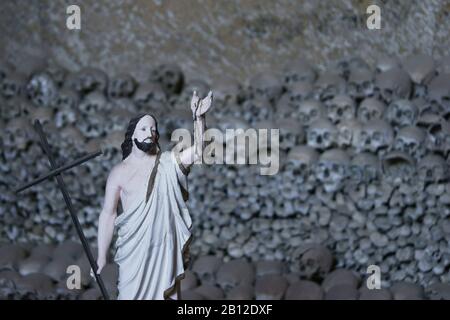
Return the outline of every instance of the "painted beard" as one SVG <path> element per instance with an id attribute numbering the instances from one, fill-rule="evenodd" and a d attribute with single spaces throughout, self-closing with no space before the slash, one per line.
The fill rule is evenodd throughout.
<path id="1" fill-rule="evenodd" d="M 146 153 L 151 154 L 156 154 L 157 152 L 157 145 L 153 140 L 150 142 L 139 142 L 135 137 L 134 141 L 137 147 L 137 148 Z"/>

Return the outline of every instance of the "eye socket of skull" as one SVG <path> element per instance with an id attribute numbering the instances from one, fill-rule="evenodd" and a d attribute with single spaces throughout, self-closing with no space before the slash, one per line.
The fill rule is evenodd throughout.
<path id="1" fill-rule="evenodd" d="M 391 98 L 393 95 L 394 91 L 392 89 L 386 88 L 383 91 L 384 97 L 387 98 Z"/>
<path id="2" fill-rule="evenodd" d="M 308 136 L 308 140 L 312 141 L 316 141 L 317 139 L 318 133 L 317 135 L 316 131 L 313 131 L 313 130 L 309 132 Z"/>
<path id="3" fill-rule="evenodd" d="M 376 141 L 382 141 L 382 134 L 379 132 L 374 132 L 372 138 Z"/>
<path id="4" fill-rule="evenodd" d="M 367 121 L 371 119 L 371 114 L 369 110 L 365 108 L 361 108 L 358 113 L 358 119 L 362 121 Z"/>
<path id="5" fill-rule="evenodd" d="M 404 117 L 408 120 L 411 120 L 412 118 L 412 112 L 409 110 L 404 110 L 403 113 Z"/>
<path id="6" fill-rule="evenodd" d="M 381 116 L 380 112 L 377 110 L 372 110 L 372 112 L 368 114 L 370 114 L 371 119 L 380 118 Z"/>
<path id="7" fill-rule="evenodd" d="M 367 90 L 367 89 L 371 89 L 372 87 L 372 83 L 369 81 L 364 81 L 362 84 L 363 88 Z"/>

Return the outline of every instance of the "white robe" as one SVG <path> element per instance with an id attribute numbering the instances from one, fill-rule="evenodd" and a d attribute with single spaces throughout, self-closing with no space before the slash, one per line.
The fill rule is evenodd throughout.
<path id="1" fill-rule="evenodd" d="M 166 299 L 176 291 L 175 285 L 176 281 L 183 279 L 188 256 L 188 247 L 191 240 L 191 231 L 192 221 L 186 203 L 188 193 L 187 176 L 188 172 L 183 166 L 178 164 L 179 159 L 172 150 L 160 153 L 159 164 L 155 163 L 156 174 L 154 178 L 153 188 L 148 188 L 149 198 L 146 202 L 146 194 L 135 201 L 128 211 L 124 212 L 117 217 L 115 224 L 118 229 L 118 237 L 116 243 L 116 252 L 114 258 L 119 267 L 118 289 L 119 291 L 118 300 L 147 299 Z M 152 185 L 152 178 L 148 185 Z"/>

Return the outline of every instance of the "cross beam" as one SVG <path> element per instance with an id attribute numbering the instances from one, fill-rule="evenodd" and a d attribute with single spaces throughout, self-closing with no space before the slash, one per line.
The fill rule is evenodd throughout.
<path id="1" fill-rule="evenodd" d="M 39 136 L 41 146 L 48 158 L 52 169 L 50 172 L 39 178 L 16 189 L 16 193 L 17 193 L 52 177 L 56 178 L 58 186 L 63 195 L 64 200 L 71 216 L 73 222 L 86 254 L 102 294 L 105 300 L 109 300 L 109 296 L 103 282 L 102 278 L 97 272 L 98 267 L 90 249 L 88 242 L 85 236 L 74 209 L 72 203 L 70 196 L 68 192 L 62 176 L 62 172 L 87 161 L 101 154 L 101 151 L 94 152 L 76 160 L 67 165 L 60 167 L 58 167 L 52 155 L 51 150 L 39 121 L 35 119 L 34 127 Z"/>

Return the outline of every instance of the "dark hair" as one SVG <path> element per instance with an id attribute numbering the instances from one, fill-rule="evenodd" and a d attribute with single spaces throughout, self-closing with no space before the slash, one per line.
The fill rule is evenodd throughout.
<path id="1" fill-rule="evenodd" d="M 161 149 L 158 142 L 159 137 L 159 133 L 157 123 L 156 117 L 150 114 L 143 113 L 135 117 L 130 120 L 125 134 L 125 138 L 122 144 L 121 143 L 122 155 L 122 160 L 123 160 L 128 157 L 132 150 L 133 143 L 132 138 L 134 132 L 137 124 L 140 120 L 142 118 L 147 115 L 151 116 L 154 120 L 155 121 L 156 137 L 156 143 L 159 149 Z"/>

